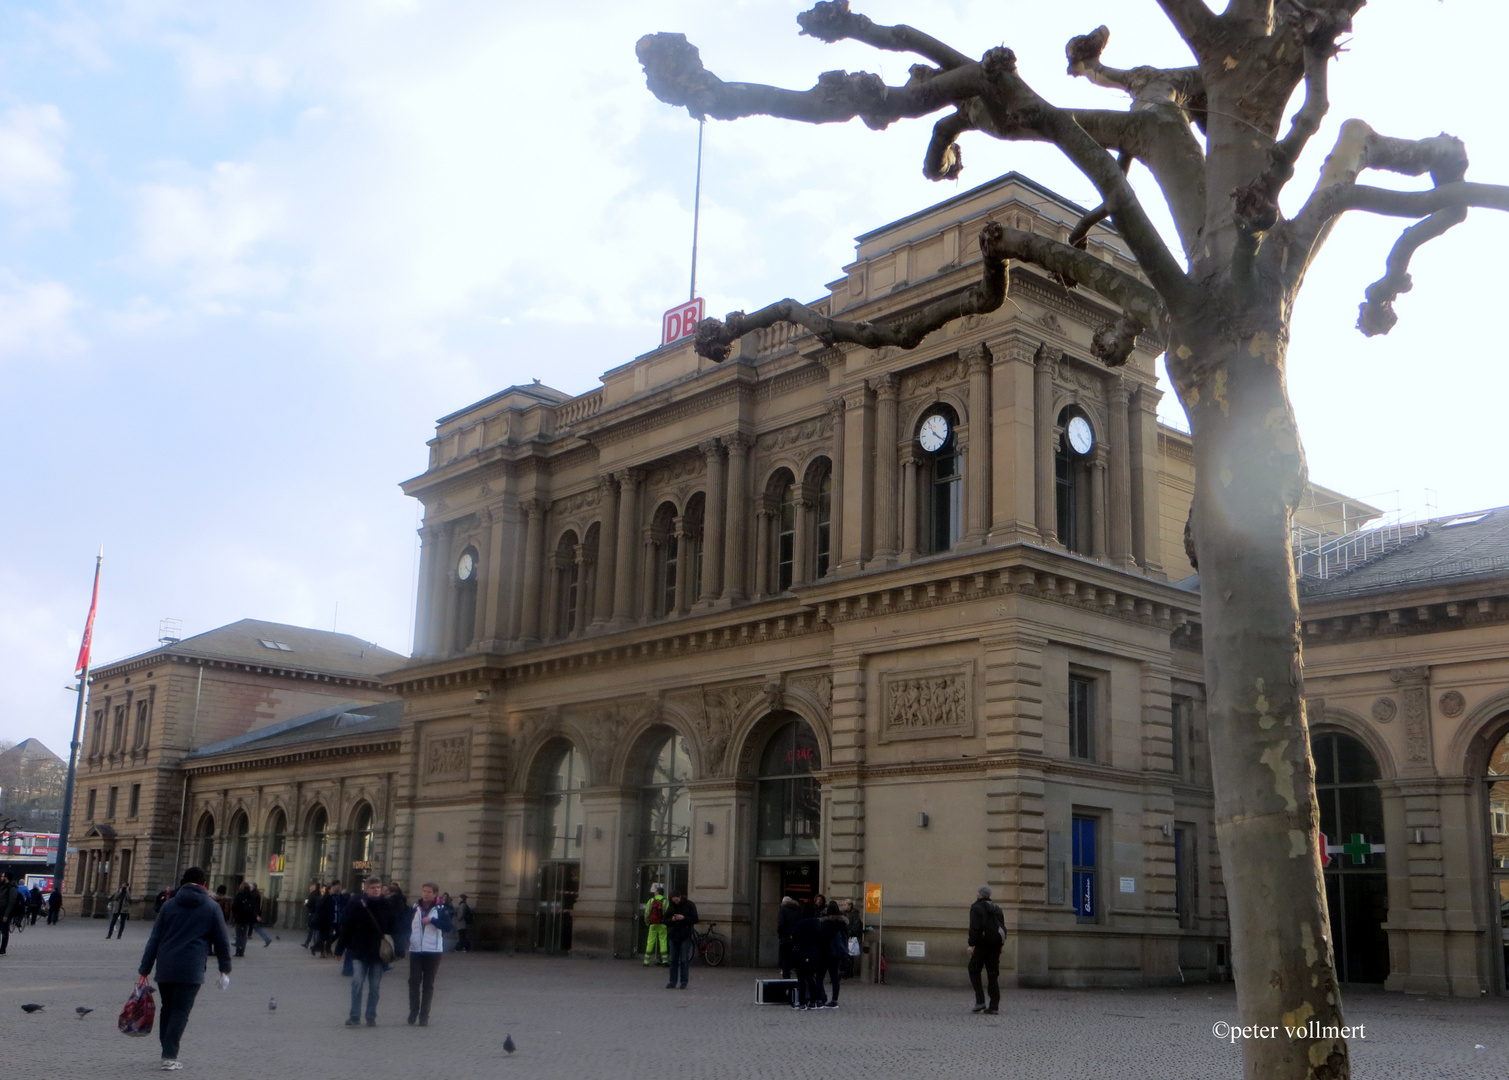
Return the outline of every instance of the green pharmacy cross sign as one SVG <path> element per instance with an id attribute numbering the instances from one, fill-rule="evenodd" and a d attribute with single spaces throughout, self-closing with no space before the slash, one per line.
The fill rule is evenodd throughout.
<path id="1" fill-rule="evenodd" d="M 1323 865 L 1329 866 L 1333 855 L 1350 855 L 1354 866 L 1363 865 L 1368 857 L 1373 854 L 1385 854 L 1384 844 L 1370 844 L 1361 833 L 1354 833 L 1348 843 L 1337 845 L 1330 844 L 1329 839 L 1325 838 Z"/>

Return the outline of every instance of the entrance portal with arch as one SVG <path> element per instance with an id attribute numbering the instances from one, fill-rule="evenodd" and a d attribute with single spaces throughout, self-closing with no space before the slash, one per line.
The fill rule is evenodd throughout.
<path id="1" fill-rule="evenodd" d="M 1498 927 L 1501 989 L 1509 992 L 1509 730 L 1498 739 L 1489 756 L 1486 780 L 1488 821 L 1487 828 L 1489 871 L 1493 922 Z"/>
<path id="2" fill-rule="evenodd" d="M 692 778 L 692 764 L 687 739 L 671 732 L 651 745 L 647 753 L 640 798 L 640 822 L 635 901 L 635 953 L 643 954 L 648 930 L 643 909 L 655 884 L 664 884 L 666 896 L 687 895 L 691 816 L 690 792 L 687 784 Z"/>
<path id="3" fill-rule="evenodd" d="M 780 961 L 776 928 L 781 899 L 788 894 L 800 902 L 809 902 L 820 889 L 821 785 L 812 773 L 821 767 L 819 740 L 809 724 L 791 712 L 774 716 L 759 759 L 756 799 L 755 857 L 757 868 L 758 893 L 756 903 L 756 966 L 774 965 Z"/>
<path id="4" fill-rule="evenodd" d="M 541 823 L 539 861 L 536 884 L 536 911 L 535 948 L 550 953 L 563 953 L 571 950 L 573 912 L 580 889 L 580 862 L 583 839 L 581 792 L 586 783 L 585 763 L 572 743 L 560 742 L 547 752 L 539 817 Z"/>
<path id="5" fill-rule="evenodd" d="M 1352 736 L 1332 731 L 1311 736 L 1316 772 L 1316 791 L 1326 848 L 1324 875 L 1338 980 L 1344 983 L 1383 983 L 1390 972 L 1387 934 L 1383 927 L 1388 915 L 1388 894 L 1380 772 L 1376 759 L 1363 743 Z"/>

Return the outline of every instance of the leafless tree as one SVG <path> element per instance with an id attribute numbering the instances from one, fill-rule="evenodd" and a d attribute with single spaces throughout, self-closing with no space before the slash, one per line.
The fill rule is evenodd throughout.
<path id="1" fill-rule="evenodd" d="M 1409 263 L 1415 249 L 1463 220 L 1469 206 L 1509 209 L 1509 188 L 1467 183 L 1465 147 L 1450 135 L 1416 140 L 1383 136 L 1358 119 L 1345 122 L 1312 193 L 1294 218 L 1283 217 L 1277 199 L 1328 109 L 1327 71 L 1363 0 L 1231 0 L 1219 15 L 1200 0 L 1157 0 L 1196 60 L 1192 67 L 1117 69 L 1101 63 L 1109 34 L 1104 25 L 1067 43 L 1068 72 L 1131 96 L 1126 110 L 1056 108 L 1026 84 L 1008 47 L 971 57 L 908 25 L 881 26 L 837 0 L 798 15 L 802 33 L 830 42 L 848 39 L 921 57 L 902 86 L 868 73 L 825 72 L 808 91 L 723 81 L 707 69 L 683 34 L 649 34 L 636 47 L 652 92 L 664 102 L 725 121 L 760 113 L 814 124 L 860 119 L 871 128 L 942 112 L 924 155 L 923 174 L 934 180 L 958 176 L 964 133 L 1053 144 L 1092 182 L 1102 201 L 1064 243 L 994 223 L 982 230 L 983 280 L 901 319 L 869 323 L 834 320 L 790 299 L 698 327 L 696 350 L 721 361 L 741 335 L 783 320 L 802 325 L 824 341 L 911 348 L 952 319 L 998 307 L 1005 297 L 1007 259 L 1027 261 L 1116 302 L 1123 314 L 1095 336 L 1095 354 L 1108 366 L 1126 362 L 1139 333 L 1152 329 L 1168 346 L 1166 366 L 1192 428 L 1197 475 L 1187 546 L 1201 574 L 1205 660 L 1218 835 L 1227 887 L 1239 1005 L 1244 1023 L 1298 1027 L 1308 1021 L 1342 1024 L 1317 842 L 1317 814 L 1302 688 L 1298 605 L 1290 550 L 1290 519 L 1305 484 L 1305 462 L 1284 378 L 1291 312 L 1306 272 L 1340 215 L 1352 209 L 1413 220 L 1394 245 L 1383 276 L 1366 288 L 1357 326 L 1366 335 L 1386 333 L 1396 320 L 1392 301 L 1410 288 Z M 1301 1037 L 1244 1041 L 1246 1076 L 1269 1080 L 1349 1076 L 1345 1040 Z M 1182 252 L 1170 251 L 1126 178 L 1134 160 L 1149 169 L 1167 202 Z M 1117 270 L 1083 250 L 1089 227 L 1107 217 L 1138 260 L 1142 278 Z M 1432 178 L 1430 189 L 1405 192 L 1358 182 L 1366 169 Z M 1287 102 L 1303 85 L 1303 104 L 1282 131 Z"/>

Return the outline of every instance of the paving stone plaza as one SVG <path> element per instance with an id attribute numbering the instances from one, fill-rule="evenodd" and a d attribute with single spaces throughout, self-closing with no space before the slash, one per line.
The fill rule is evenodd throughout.
<path id="1" fill-rule="evenodd" d="M 448 954 L 442 964 L 430 1027 L 406 1027 L 406 963 L 400 962 L 385 980 L 376 1029 L 343 1027 L 350 995 L 335 960 L 314 960 L 286 934 L 265 949 L 256 940 L 236 965 L 229 991 L 202 990 L 183 1044 L 184 1075 L 241 1079 L 310 1074 L 440 1078 L 521 1077 L 569 1080 L 677 1075 L 711 1080 L 904 1077 L 914 1080 L 1029 1077 L 1068 1080 L 1204 1080 L 1241 1075 L 1239 1049 L 1212 1034 L 1213 1025 L 1238 1019 L 1230 985 L 1130 991 L 1006 989 L 999 1017 L 972 1016 L 961 963 L 960 990 L 847 984 L 840 1009 L 809 1013 L 754 1005 L 751 969 L 694 967 L 688 991 L 667 991 L 660 970 L 645 970 L 638 961 L 497 954 Z M 14 935 L 0 966 L 0 1060 L 9 1076 L 101 1080 L 157 1073 L 158 1038 L 128 1039 L 116 1031 L 116 1018 L 132 984 L 150 924 L 131 922 L 124 939 L 105 942 L 103 921 L 75 919 Z M 1509 1077 L 1509 999 L 1449 1000 L 1365 991 L 1348 997 L 1348 1021 L 1365 1026 L 1365 1039 L 1352 1041 L 1354 1076 L 1362 1080 Z M 506 1034 L 518 1045 L 511 1057 L 501 1049 Z M 42 1003 L 45 1010 L 28 1015 L 19 1006 Z M 79 1005 L 96 1010 L 79 1020 Z"/>

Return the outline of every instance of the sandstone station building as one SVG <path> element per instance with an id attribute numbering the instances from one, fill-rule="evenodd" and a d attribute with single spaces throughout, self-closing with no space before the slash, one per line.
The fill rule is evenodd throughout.
<path id="1" fill-rule="evenodd" d="M 1145 336 L 1128 366 L 1111 371 L 1088 357 L 1091 333 L 1114 315 L 1106 301 L 1013 265 L 1008 304 L 941 329 L 914 351 L 830 348 L 788 324 L 749 336 L 727 363 L 702 361 L 683 340 L 607 371 L 600 387 L 574 398 L 538 383 L 514 386 L 440 419 L 425 470 L 402 486 L 425 507 L 414 656 L 403 658 L 318 632 L 248 623 L 236 646 L 191 638 L 96 673 L 76 812 L 83 860 L 69 876 L 70 901 L 90 912 L 121 879 L 143 894 L 195 860 L 226 882 L 249 876 L 286 897 L 313 880 L 377 871 L 471 896 L 481 942 L 508 948 L 628 955 L 641 946 L 641 909 L 652 881 L 686 889 L 729 940 L 735 962 L 772 965 L 781 896 L 859 897 L 864 881 L 882 884 L 886 958 L 897 979 L 960 980 L 966 908 L 980 882 L 991 883 L 1011 928 L 1003 963 L 1019 985 L 1126 985 L 1224 978 L 1228 963 L 1223 884 L 1211 817 L 1198 588 L 1181 543 L 1193 482 L 1189 437 L 1157 422 L 1156 340 Z M 1296 520 L 1310 700 L 1335 939 L 1344 979 L 1422 993 L 1505 993 L 1503 907 L 1509 898 L 1509 511 L 1379 529 L 1377 508 L 1314 486 Z M 989 217 L 1062 239 L 1084 211 L 1024 177 L 1013 173 L 859 237 L 856 255 L 818 306 L 849 319 L 880 319 L 969 286 L 979 277 L 978 230 Z M 235 678 L 258 689 L 226 700 L 213 729 L 187 727 L 193 673 L 210 686 Z M 1130 273 L 1137 269 L 1112 230 L 1097 228 L 1089 250 Z M 136 744 L 129 724 L 144 695 L 159 725 Z M 121 793 L 139 782 L 153 795 L 126 818 Z"/>

